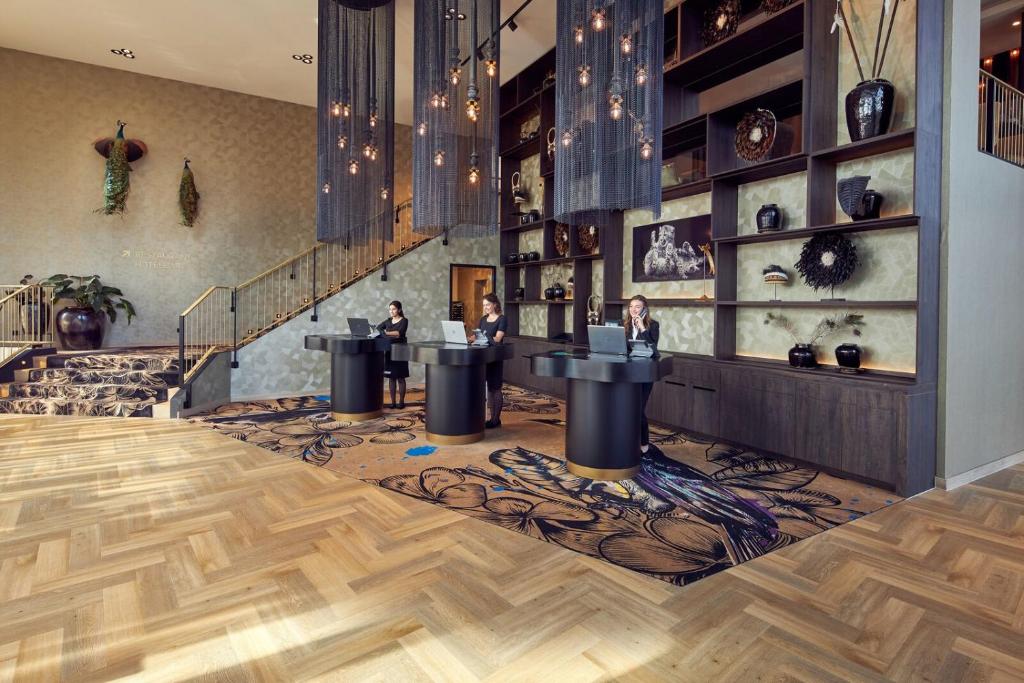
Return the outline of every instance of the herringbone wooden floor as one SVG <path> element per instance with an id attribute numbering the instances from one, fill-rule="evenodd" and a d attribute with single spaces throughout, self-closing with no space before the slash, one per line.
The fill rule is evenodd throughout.
<path id="1" fill-rule="evenodd" d="M 930 492 L 682 589 L 455 513 L 285 458 L 186 423 L 139 419 L 14 417 L 0 420 L 0 680 L 148 680 L 521 680 L 828 681 L 837 680 L 1024 681 L 1024 468 L 1010 469 L 952 493 Z"/>

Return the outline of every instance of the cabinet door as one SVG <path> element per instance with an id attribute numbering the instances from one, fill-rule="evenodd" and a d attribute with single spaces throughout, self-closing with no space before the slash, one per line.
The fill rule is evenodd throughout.
<path id="1" fill-rule="evenodd" d="M 720 420 L 722 437 L 755 448 L 783 455 L 791 455 L 793 450 L 794 402 L 792 394 L 724 383 L 720 399 Z"/>
<path id="2" fill-rule="evenodd" d="M 844 435 L 842 407 L 838 400 L 819 399 L 812 395 L 800 393 L 796 398 L 795 450 L 792 457 L 811 463 L 838 469 L 842 468 Z"/>
<path id="3" fill-rule="evenodd" d="M 845 404 L 841 406 L 843 432 L 842 469 L 851 473 L 870 478 L 878 481 L 891 483 L 895 482 L 895 471 L 897 460 L 896 417 L 894 411 L 868 407 L 861 405 Z"/>
<path id="4" fill-rule="evenodd" d="M 719 390 L 694 383 L 690 388 L 690 409 L 689 419 L 685 426 L 692 431 L 710 436 L 717 436 L 721 433 L 719 421 Z"/>
<path id="5" fill-rule="evenodd" d="M 689 389 L 684 383 L 674 379 L 665 379 L 654 385 L 647 409 L 647 416 L 651 419 L 675 428 L 687 429 L 690 402 Z"/>

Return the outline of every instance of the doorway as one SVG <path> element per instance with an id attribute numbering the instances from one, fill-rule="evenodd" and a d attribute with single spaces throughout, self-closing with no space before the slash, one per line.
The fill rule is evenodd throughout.
<path id="1" fill-rule="evenodd" d="M 483 314 L 482 299 L 485 294 L 495 292 L 496 270 L 495 266 L 464 264 L 450 264 L 449 320 L 461 320 L 468 331 L 474 329 Z"/>

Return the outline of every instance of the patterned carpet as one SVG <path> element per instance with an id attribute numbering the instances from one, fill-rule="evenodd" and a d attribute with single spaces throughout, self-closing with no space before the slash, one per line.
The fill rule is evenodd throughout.
<path id="1" fill-rule="evenodd" d="M 191 420 L 240 440 L 410 496 L 676 584 L 684 585 L 856 518 L 899 500 L 890 492 L 738 448 L 656 428 L 652 429 L 652 446 L 637 477 L 620 482 L 593 481 L 570 474 L 563 463 L 564 404 L 550 397 L 506 386 L 502 429 L 488 432 L 485 441 L 467 446 L 435 446 L 425 441 L 421 389 L 411 389 L 407 410 L 389 410 L 383 418 L 359 424 L 333 420 L 326 397 L 304 397 L 227 405 Z"/>
<path id="2" fill-rule="evenodd" d="M 98 352 L 70 354 L 54 354 L 44 357 L 47 367 L 23 369 L 15 371 L 15 382 L 0 386 L 0 413 L 95 416 L 126 417 L 151 417 L 154 404 L 167 400 L 169 382 L 176 381 L 179 360 L 177 348 L 106 350 Z"/>

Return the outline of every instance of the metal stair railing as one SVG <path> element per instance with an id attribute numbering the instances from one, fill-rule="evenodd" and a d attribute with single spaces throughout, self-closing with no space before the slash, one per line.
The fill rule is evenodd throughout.
<path id="1" fill-rule="evenodd" d="M 0 367 L 28 348 L 53 345 L 52 314 L 52 300 L 53 287 L 36 284 L 22 285 L 0 285 Z"/>
<path id="2" fill-rule="evenodd" d="M 320 243 L 234 287 L 212 286 L 180 315 L 178 320 L 180 386 L 189 381 L 210 356 L 227 350 L 235 351 L 307 310 L 313 309 L 312 321 L 317 319 L 316 310 L 319 303 L 372 273 L 381 271 L 383 280 L 387 280 L 387 264 L 431 238 L 412 232 L 412 201 L 408 200 L 396 206 L 394 224 L 389 231 L 378 227 L 363 239 L 346 243 Z M 237 354 L 232 365 L 237 368 Z"/>
<path id="3" fill-rule="evenodd" d="M 1015 165 L 1024 167 L 1024 93 L 981 69 L 979 88 L 979 150 Z"/>

